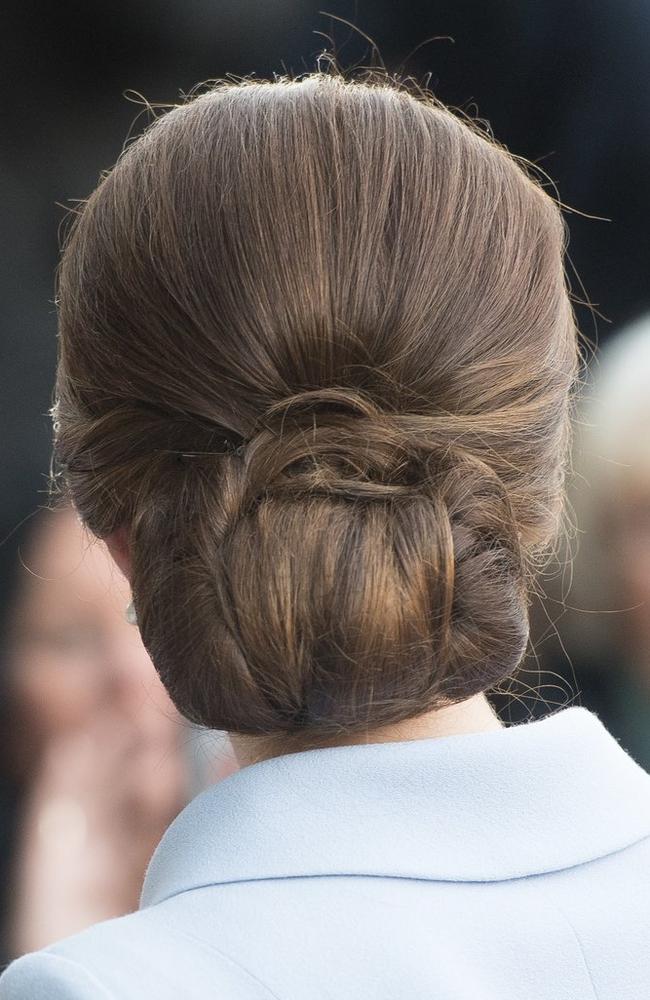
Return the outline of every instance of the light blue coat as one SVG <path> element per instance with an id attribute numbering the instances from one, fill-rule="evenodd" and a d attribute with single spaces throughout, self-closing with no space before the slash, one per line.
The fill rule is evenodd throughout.
<path id="1" fill-rule="evenodd" d="M 650 996 L 650 779 L 589 710 L 575 705 L 536 721 L 491 732 L 412 741 L 346 746 L 285 755 L 245 767 L 195 798 L 171 825 L 151 860 L 138 912 L 101 924 L 13 963 L 0 980 L 0 1000 L 341 1000 L 644 1000 Z"/>

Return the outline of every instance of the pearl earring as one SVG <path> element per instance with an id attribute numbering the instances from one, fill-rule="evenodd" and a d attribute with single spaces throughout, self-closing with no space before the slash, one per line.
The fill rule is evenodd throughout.
<path id="1" fill-rule="evenodd" d="M 132 599 L 126 607 L 124 615 L 125 619 L 128 623 L 133 625 L 137 625 L 137 618 L 135 608 Z"/>

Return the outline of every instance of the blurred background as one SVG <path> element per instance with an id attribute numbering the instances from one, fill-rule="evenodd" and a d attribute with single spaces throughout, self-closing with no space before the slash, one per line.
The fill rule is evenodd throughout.
<path id="1" fill-rule="evenodd" d="M 123 618 L 129 590 L 100 547 L 90 545 L 71 512 L 45 513 L 51 433 L 49 416 L 56 352 L 54 278 L 63 219 L 116 161 L 126 138 L 148 123 L 141 95 L 153 104 L 175 102 L 202 81 L 223 75 L 264 77 L 311 70 L 323 49 L 334 51 L 342 68 L 373 63 L 373 39 L 388 70 L 415 77 L 448 103 L 488 122 L 498 140 L 544 169 L 556 183 L 570 229 L 568 275 L 580 329 L 598 349 L 594 360 L 585 352 L 586 383 L 577 421 L 568 510 L 575 524 L 553 570 L 542 573 L 532 611 L 531 648 L 519 677 L 490 696 L 505 722 L 514 723 L 575 703 L 594 709 L 641 766 L 650 770 L 650 251 L 650 84 L 647 71 L 650 27 L 649 0 L 460 0 L 329 2 L 325 10 L 306 0 L 119 0 L 111 4 L 6 0 L 2 11 L 3 122 L 0 168 L 4 263 L 0 276 L 1 437 L 0 546 L 0 714 L 3 726 L 0 771 L 0 961 L 135 906 L 144 866 L 163 829 L 197 787 L 231 773 L 235 764 L 219 734 L 207 742 L 175 715 L 134 630 Z"/>

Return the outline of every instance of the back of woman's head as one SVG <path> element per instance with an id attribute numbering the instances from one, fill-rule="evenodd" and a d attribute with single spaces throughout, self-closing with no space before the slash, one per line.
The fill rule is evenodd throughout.
<path id="1" fill-rule="evenodd" d="M 570 433 L 570 397 L 579 362 L 575 324 L 562 266 L 567 229 L 557 204 L 509 151 L 432 96 L 375 72 L 360 81 L 318 71 L 294 80 L 223 82 L 160 117 L 129 145 L 79 213 L 69 235 L 59 273 L 60 353 L 55 414 L 56 451 L 72 499 L 89 529 L 102 538 L 125 526 L 130 540 L 134 602 L 144 642 L 178 709 L 194 722 L 234 732 L 299 738 L 303 743 L 387 725 L 486 690 L 514 672 L 527 646 L 529 590 L 536 561 L 558 535 Z"/>

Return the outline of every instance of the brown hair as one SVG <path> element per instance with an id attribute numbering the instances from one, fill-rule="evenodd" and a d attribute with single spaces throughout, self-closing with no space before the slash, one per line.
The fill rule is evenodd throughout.
<path id="1" fill-rule="evenodd" d="M 144 642 L 178 710 L 197 723 L 242 734 L 265 734 L 302 747 L 403 720 L 489 689 L 514 671 L 527 648 L 529 588 L 536 561 L 558 535 L 570 434 L 570 392 L 579 364 L 576 328 L 563 268 L 567 228 L 558 205 L 520 161 L 479 127 L 426 92 L 374 70 L 358 80 L 319 70 L 295 79 L 220 81 L 159 117 L 125 150 L 74 219 L 59 270 L 60 353 L 55 402 L 55 450 L 71 499 L 90 530 L 101 538 L 126 524 L 132 550 L 134 602 Z"/>

